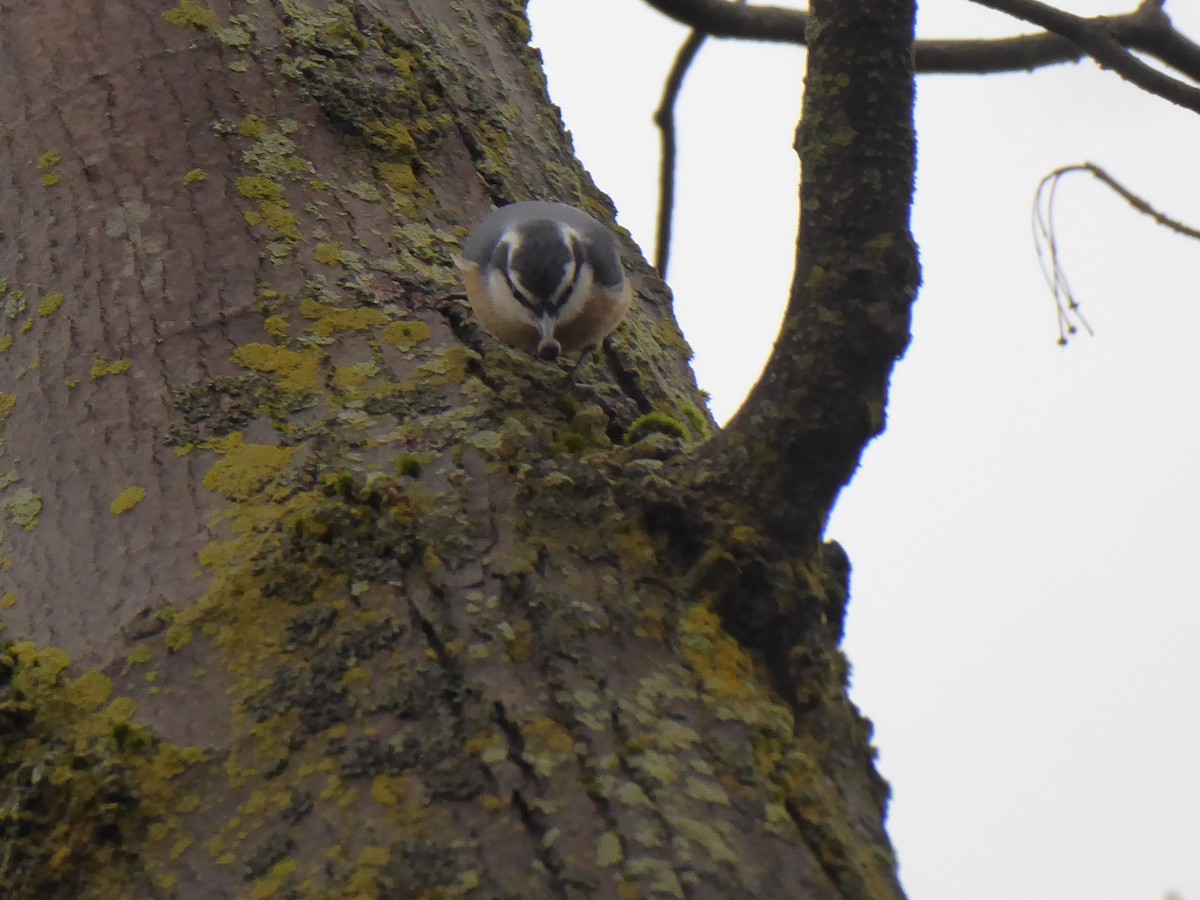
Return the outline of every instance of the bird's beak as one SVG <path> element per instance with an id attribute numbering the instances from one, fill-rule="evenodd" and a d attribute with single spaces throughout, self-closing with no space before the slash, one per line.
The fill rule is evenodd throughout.
<path id="1" fill-rule="evenodd" d="M 561 351 L 561 346 L 554 336 L 555 319 L 548 315 L 543 315 L 537 322 L 540 338 L 537 350 L 539 358 L 548 361 L 556 361 Z"/>

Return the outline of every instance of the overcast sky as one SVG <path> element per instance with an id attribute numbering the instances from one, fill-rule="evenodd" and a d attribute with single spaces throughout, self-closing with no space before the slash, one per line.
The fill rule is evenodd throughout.
<path id="1" fill-rule="evenodd" d="M 829 528 L 855 563 L 847 640 L 855 700 L 875 722 L 881 769 L 894 788 L 889 827 L 900 860 L 902 881 L 912 900 L 1159 900 L 1170 892 L 1200 900 L 1200 423 L 1200 244 L 1158 229 L 1085 175 L 1072 176 L 1059 190 L 1058 225 L 1064 264 L 1097 336 L 1058 347 L 1053 303 L 1040 275 L 1031 239 L 1030 206 L 1038 179 L 1057 166 L 1091 160 L 1177 218 L 1200 224 L 1200 120 L 1087 63 L 1020 75 L 925 77 L 918 83 L 919 181 L 914 220 L 925 272 L 910 351 L 895 371 L 887 432 L 870 447 Z M 794 253 L 798 164 L 791 148 L 805 55 L 797 48 L 709 41 L 689 77 L 680 103 L 680 174 L 671 278 L 678 318 L 696 353 L 695 370 L 721 421 L 733 414 L 760 371 L 781 317 Z M 534 40 L 545 56 L 551 91 L 575 137 L 578 153 L 645 251 L 652 255 L 657 182 L 657 134 L 651 122 L 665 72 L 686 32 L 635 0 L 531 0 Z M 919 25 L 923 36 L 987 36 L 1029 30 L 963 0 L 927 0 Z M 1169 0 L 1166 10 L 1193 39 L 1200 39 L 1200 3 Z M 1127 12 L 1137 0 L 1073 0 L 1060 6 L 1087 15 Z"/>

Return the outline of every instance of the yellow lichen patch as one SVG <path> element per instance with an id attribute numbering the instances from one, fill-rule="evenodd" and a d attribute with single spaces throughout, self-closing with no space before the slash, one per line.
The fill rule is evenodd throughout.
<path id="1" fill-rule="evenodd" d="M 381 334 L 382 339 L 389 344 L 403 350 L 409 350 L 430 338 L 432 333 L 430 327 L 421 321 L 399 321 L 391 324 L 384 328 Z"/>
<path id="2" fill-rule="evenodd" d="M 274 315 L 267 318 L 264 322 L 264 329 L 269 336 L 278 339 L 283 339 L 287 337 L 289 333 L 289 327 L 286 316 L 280 315 Z"/>
<path id="3" fill-rule="evenodd" d="M 603 867 L 615 866 L 625 859 L 619 838 L 615 833 L 610 831 L 601 835 L 597 842 L 597 864 Z"/>
<path id="4" fill-rule="evenodd" d="M 362 331 L 381 326 L 388 321 L 388 316 L 383 310 L 364 307 L 349 309 L 325 305 L 311 299 L 304 299 L 300 305 L 301 316 L 315 322 L 308 330 L 316 336 L 325 337 L 348 331 Z"/>
<path id="5" fill-rule="evenodd" d="M 240 194 L 247 198 L 261 201 L 268 200 L 279 200 L 283 198 L 284 192 L 282 185 L 265 176 L 259 175 L 239 177 L 236 181 L 236 186 Z"/>
<path id="6" fill-rule="evenodd" d="M 281 201 L 260 201 L 260 211 L 258 215 L 258 221 L 253 222 L 247 217 L 248 224 L 262 224 L 269 228 L 290 239 L 299 240 L 301 236 L 298 225 L 298 219 L 288 206 Z"/>
<path id="7" fill-rule="evenodd" d="M 43 178 L 43 186 L 49 187 L 59 183 L 60 177 L 57 171 L 57 167 L 61 161 L 61 156 L 53 151 L 47 151 L 39 157 L 37 164 L 37 170 L 46 172 Z"/>
<path id="8" fill-rule="evenodd" d="M 143 664 L 149 662 L 153 657 L 153 652 L 149 644 L 145 643 L 140 643 L 131 650 L 127 657 L 127 662 L 131 664 Z"/>
<path id="9" fill-rule="evenodd" d="M 545 718 L 523 725 L 521 729 L 525 745 L 523 758 L 532 765 L 539 775 L 548 776 L 552 774 L 557 765 L 573 754 L 573 740 L 568 732 L 555 721 Z"/>
<path id="10" fill-rule="evenodd" d="M 7 352 L 12 347 L 13 341 L 13 337 L 11 333 L 0 337 L 0 354 Z"/>
<path id="11" fill-rule="evenodd" d="M 134 486 L 121 491 L 110 504 L 110 511 L 115 515 L 119 515 L 132 509 L 142 501 L 146 495 L 145 489 L 140 487 Z"/>
<path id="12" fill-rule="evenodd" d="M 297 861 L 290 859 L 286 859 L 274 865 L 265 877 L 255 882 L 251 889 L 249 896 L 252 900 L 265 900 L 276 895 L 284 886 L 297 869 Z"/>
<path id="13" fill-rule="evenodd" d="M 18 601 L 18 595 L 13 592 L 6 592 L 0 599 L 0 609 L 8 609 L 14 607 Z"/>
<path id="14" fill-rule="evenodd" d="M 373 779 L 370 792 L 373 800 L 381 805 L 388 806 L 395 806 L 403 799 L 407 792 L 404 778 L 400 776 L 388 775 L 380 775 Z"/>
<path id="15" fill-rule="evenodd" d="M 377 165 L 377 171 L 382 180 L 398 195 L 405 196 L 422 194 L 424 190 L 410 163 L 382 163 Z"/>
<path id="16" fill-rule="evenodd" d="M 318 263 L 331 266 L 340 265 L 342 262 L 342 249 L 336 242 L 323 242 L 317 244 L 314 251 L 314 255 Z"/>
<path id="17" fill-rule="evenodd" d="M 285 390 L 303 392 L 314 390 L 318 387 L 322 354 L 318 349 L 298 352 L 262 343 L 251 343 L 238 348 L 233 355 L 234 362 L 252 370 L 279 376 L 279 386 Z"/>
<path id="18" fill-rule="evenodd" d="M 119 359 L 109 363 L 98 357 L 94 362 L 91 371 L 91 378 L 96 379 L 121 374 L 128 371 L 131 367 L 131 362 L 127 359 Z"/>
<path id="19" fill-rule="evenodd" d="M 411 160 L 417 156 L 418 148 L 415 140 L 407 128 L 402 122 L 397 121 L 387 124 L 381 124 L 371 125 L 364 129 L 363 136 L 366 141 L 373 146 L 387 153 L 394 154 L 404 161 Z"/>
<path id="20" fill-rule="evenodd" d="M 264 225 L 292 241 L 299 240 L 301 236 L 298 226 L 298 220 L 283 198 L 284 192 L 283 185 L 264 175 L 240 176 L 236 181 L 236 186 L 240 194 L 246 198 L 258 201 L 258 210 L 244 213 L 245 220 L 251 225 Z"/>
<path id="21" fill-rule="evenodd" d="M 711 823 L 678 815 L 668 816 L 671 826 L 681 835 L 703 848 L 705 854 L 709 860 L 737 865 L 739 861 L 735 852 L 721 835 L 718 822 Z"/>
<path id="22" fill-rule="evenodd" d="M 168 651 L 172 653 L 178 652 L 190 644 L 193 637 L 193 633 L 190 626 L 182 624 L 177 624 L 172 626 L 167 630 L 164 642 Z"/>
<path id="23" fill-rule="evenodd" d="M 88 671 L 73 679 L 66 676 L 71 657 L 59 650 L 24 643 L 7 645 L 0 652 L 9 682 L 5 741 L 0 742 L 0 792 L 5 798 L 5 816 L 22 827 L 8 835 L 5 854 L 20 865 L 0 867 L 0 896 L 124 897 L 130 885 L 147 881 L 145 838 L 153 824 L 162 824 L 164 836 L 179 824 L 168 817 L 177 797 L 172 780 L 189 765 L 181 750 L 159 742 L 146 728 L 128 723 L 131 701 L 111 698 L 113 682 L 100 671 Z M 29 766 L 34 759 L 37 763 L 31 779 Z"/>
<path id="24" fill-rule="evenodd" d="M 238 133 L 243 136 L 257 140 L 264 138 L 268 134 L 269 129 L 265 121 L 257 115 L 248 115 L 238 124 Z"/>
<path id="25" fill-rule="evenodd" d="M 696 604 L 684 617 L 681 623 L 683 634 L 681 642 L 683 655 L 687 662 L 702 679 L 707 690 L 731 698 L 745 698 L 752 692 L 752 664 L 738 643 L 721 629 L 719 617 L 710 609 L 702 604 Z"/>
<path id="26" fill-rule="evenodd" d="M 341 366 L 335 367 L 331 383 L 334 388 L 343 391 L 351 391 L 364 385 L 367 381 L 378 373 L 378 368 L 373 362 L 366 362 L 347 366 Z"/>
<path id="27" fill-rule="evenodd" d="M 203 30 L 211 30 L 216 28 L 218 24 L 218 18 L 215 12 L 190 0 L 181 0 L 178 6 L 162 13 L 163 20 L 170 24 L 182 27 L 193 27 Z"/>
<path id="28" fill-rule="evenodd" d="M 64 300 L 64 295 L 60 293 L 54 293 L 44 296 L 39 303 L 36 312 L 39 317 L 44 318 L 48 318 L 59 309 Z"/>
<path id="29" fill-rule="evenodd" d="M 194 168 L 185 174 L 182 180 L 184 185 L 189 185 L 201 182 L 207 179 L 207 174 L 203 168 Z"/>
<path id="30" fill-rule="evenodd" d="M 544 718 L 522 726 L 521 731 L 527 747 L 532 749 L 563 753 L 570 751 L 573 746 L 573 740 L 570 735 L 563 727 L 553 720 L 548 718 Z"/>
<path id="31" fill-rule="evenodd" d="M 0 422 L 2 422 L 12 410 L 15 407 L 17 399 L 15 395 L 4 393 L 0 393 Z"/>
<path id="32" fill-rule="evenodd" d="M 243 444 L 232 449 L 222 458 L 217 461 L 203 479 L 205 487 L 233 500 L 245 500 L 261 489 L 264 484 L 283 470 L 288 464 L 296 450 L 273 445 Z"/>
<path id="33" fill-rule="evenodd" d="M 381 847 L 374 846 L 364 848 L 359 857 L 359 863 L 362 865 L 381 868 L 387 865 L 390 861 L 390 853 L 387 848 Z"/>
<path id="34" fill-rule="evenodd" d="M 110 700 L 113 687 L 111 679 L 99 671 L 90 670 L 79 677 L 73 685 L 80 708 L 87 710 L 98 710 Z"/>
<path id="35" fill-rule="evenodd" d="M 470 361 L 481 359 L 476 352 L 464 347 L 449 347 L 442 351 L 435 360 L 417 367 L 406 383 L 405 388 L 411 388 L 419 384 L 431 386 L 441 386 L 451 384 L 461 384 L 466 378 Z"/>
<path id="36" fill-rule="evenodd" d="M 6 512 L 13 522 L 28 531 L 33 531 L 37 526 L 42 506 L 42 500 L 41 496 L 29 488 L 19 488 L 11 493 L 0 503 L 0 507 Z"/>
<path id="37" fill-rule="evenodd" d="M 712 782 L 689 775 L 686 781 L 686 789 L 687 795 L 699 801 L 729 806 L 730 802 L 728 795 L 721 786 Z"/>
<path id="38" fill-rule="evenodd" d="M 630 564 L 649 566 L 656 565 L 657 559 L 653 543 L 645 531 L 626 531 L 614 535 L 613 542 L 622 554 L 622 558 L 628 560 Z"/>

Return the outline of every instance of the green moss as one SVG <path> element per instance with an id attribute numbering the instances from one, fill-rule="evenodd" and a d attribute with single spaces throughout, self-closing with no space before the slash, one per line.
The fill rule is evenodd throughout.
<path id="1" fill-rule="evenodd" d="M 651 434 L 657 433 L 676 438 L 683 439 L 687 437 L 687 429 L 678 421 L 662 412 L 651 412 L 640 417 L 631 424 L 627 430 L 624 437 L 626 444 L 632 444 Z"/>
<path id="2" fill-rule="evenodd" d="M 132 509 L 140 503 L 146 496 L 146 492 L 144 488 L 134 486 L 121 491 L 110 504 L 110 511 L 115 515 L 119 515 Z"/>
<path id="3" fill-rule="evenodd" d="M 692 432 L 695 437 L 702 438 L 707 437 L 710 433 L 709 420 L 702 412 L 695 407 L 690 405 L 683 405 L 680 411 Z"/>
<path id="4" fill-rule="evenodd" d="M 422 463 L 420 457 L 414 454 L 406 454 L 396 459 L 395 468 L 398 474 L 410 477 L 419 477 L 422 471 Z"/>
<path id="5" fill-rule="evenodd" d="M 691 360 L 694 353 L 673 319 L 668 318 L 661 321 L 653 327 L 652 334 L 659 347 L 669 351 L 673 355 L 681 357 L 687 360 Z"/>

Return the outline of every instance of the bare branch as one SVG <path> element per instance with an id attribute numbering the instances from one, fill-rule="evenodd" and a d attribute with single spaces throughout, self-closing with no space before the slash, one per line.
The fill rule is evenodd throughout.
<path id="1" fill-rule="evenodd" d="M 755 528 L 802 549 L 814 546 L 835 499 L 857 466 L 866 443 L 883 430 L 890 372 L 909 342 L 911 309 L 919 282 L 919 265 L 909 223 L 915 168 L 913 38 L 914 0 L 874 0 L 870 3 L 812 0 L 814 18 L 818 23 L 808 55 L 803 106 L 796 142 L 801 161 L 800 206 L 803 211 L 792 289 L 781 330 L 762 375 L 739 411 L 709 448 L 728 466 L 713 479 L 754 513 Z"/>
<path id="2" fill-rule="evenodd" d="M 1091 53 L 1067 34 L 1008 8 L 1020 3 L 993 4 L 979 0 L 983 4 L 1048 28 L 1046 32 L 996 39 L 950 40 L 920 40 L 915 47 L 917 72 L 925 74 L 983 74 L 1008 71 L 1027 71 L 1046 66 L 1078 61 Z M 713 37 L 804 44 L 808 15 L 806 11 L 767 6 L 738 5 L 721 0 L 645 0 L 653 8 L 679 22 Z M 1146 53 L 1182 74 L 1200 82 L 1200 46 L 1177 32 L 1163 10 L 1163 0 L 1144 0 L 1136 10 L 1125 15 L 1084 19 L 1060 13 L 1076 23 L 1086 23 L 1104 31 L 1120 46 Z M 1101 65 L 1112 65 L 1100 59 Z"/>
<path id="3" fill-rule="evenodd" d="M 1087 19 L 1067 13 L 1035 0 L 973 0 L 978 4 L 1013 16 L 1043 27 L 1072 41 L 1103 67 L 1111 69 L 1136 86 L 1185 108 L 1200 113 L 1200 89 L 1163 73 L 1137 58 L 1112 35 L 1110 20 L 1103 18 Z"/>
<path id="4" fill-rule="evenodd" d="M 737 38 L 773 42 L 806 44 L 805 31 L 808 15 L 806 11 L 766 6 L 753 6 L 729 3 L 725 0 L 645 0 L 650 6 L 677 21 L 715 38 Z"/>

